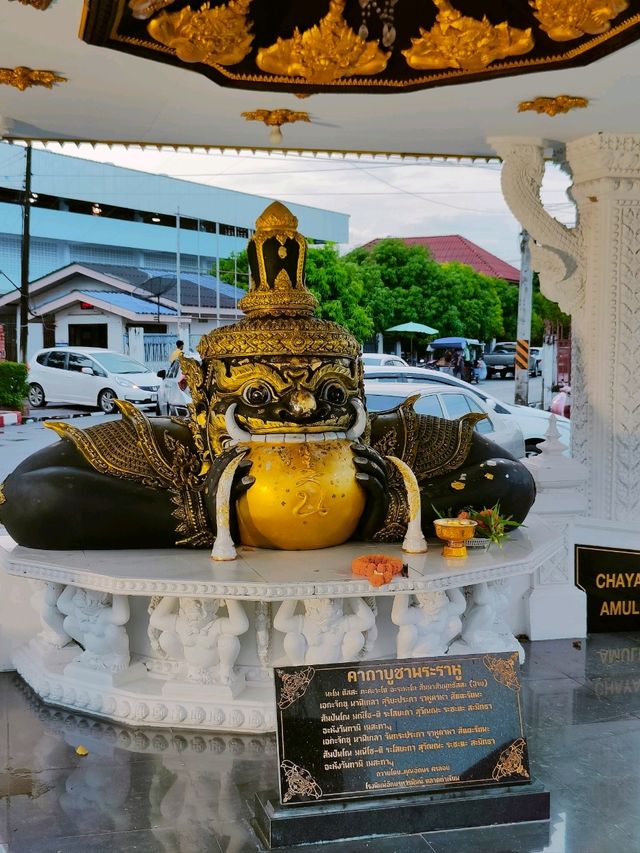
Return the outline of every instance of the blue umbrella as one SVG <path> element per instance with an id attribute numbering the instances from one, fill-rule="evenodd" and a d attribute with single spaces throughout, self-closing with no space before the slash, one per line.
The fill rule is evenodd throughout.
<path id="1" fill-rule="evenodd" d="M 410 336 L 411 354 L 411 360 L 413 357 L 413 334 L 419 334 L 432 335 L 438 333 L 438 330 L 423 324 L 412 322 L 409 322 L 387 329 L 386 332 L 395 332 L 401 334 L 407 334 Z"/>
<path id="2" fill-rule="evenodd" d="M 412 322 L 407 323 L 392 327 L 386 330 L 387 332 L 416 333 L 425 334 L 429 335 L 438 333 L 438 330 L 423 324 Z"/>

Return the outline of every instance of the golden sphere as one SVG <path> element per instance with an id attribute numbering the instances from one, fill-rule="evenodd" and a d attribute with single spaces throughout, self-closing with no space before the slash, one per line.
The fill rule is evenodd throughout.
<path id="1" fill-rule="evenodd" d="M 350 440 L 335 440 L 276 444 L 251 442 L 249 457 L 253 463 L 251 473 L 256 483 L 238 500 L 237 509 L 241 544 L 259 547 L 287 550 L 307 550 L 324 548 L 342 544 L 353 535 L 365 505 L 365 493 L 356 481 Z"/>

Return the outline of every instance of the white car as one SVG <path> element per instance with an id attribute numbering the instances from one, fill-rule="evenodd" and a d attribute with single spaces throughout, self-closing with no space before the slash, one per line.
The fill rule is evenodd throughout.
<path id="1" fill-rule="evenodd" d="M 365 393 L 368 412 L 378 412 L 394 408 L 402 403 L 406 398 L 415 394 L 421 395 L 414 405 L 414 410 L 419 414 L 425 414 L 448 419 L 456 419 L 471 412 L 481 412 L 487 415 L 485 419 L 478 422 L 475 427 L 476 431 L 507 450 L 516 458 L 525 457 L 525 446 L 522 432 L 515 418 L 508 414 L 502 414 L 494 410 L 491 405 L 484 403 L 475 395 L 465 389 L 444 384 L 419 382 L 415 383 L 385 382 L 374 379 L 369 381 L 365 376 Z"/>
<path id="2" fill-rule="evenodd" d="M 530 361 L 530 374 L 533 376 L 537 376 L 542 375 L 542 347 L 529 347 Z"/>
<path id="3" fill-rule="evenodd" d="M 188 405 L 191 401 L 191 397 L 186 380 L 180 368 L 180 362 L 176 358 L 167 370 L 158 370 L 157 375 L 161 381 L 158 391 L 156 414 L 168 416 L 179 416 L 184 417 L 188 415 Z"/>
<path id="4" fill-rule="evenodd" d="M 407 366 L 406 368 L 390 367 L 369 367 L 365 366 L 364 370 L 366 382 L 380 381 L 386 383 L 393 382 L 414 384 L 419 382 L 436 383 L 463 388 L 487 405 L 496 413 L 513 417 L 521 428 L 525 442 L 526 455 L 530 457 L 539 453 L 537 445 L 543 441 L 549 427 L 550 412 L 525 406 L 504 403 L 491 396 L 477 386 L 444 372 Z M 568 418 L 556 415 L 556 422 L 561 441 L 569 450 L 570 446 L 570 422 Z"/>
<path id="5" fill-rule="evenodd" d="M 37 351 L 30 362 L 28 377 L 29 388 L 28 399 L 30 406 L 37 408 L 45 406 L 47 402 L 79 404 L 99 407 L 107 415 L 117 411 L 115 399 L 126 400 L 136 404 L 156 406 L 159 378 L 142 364 L 121 353 L 105 349 L 81 347 L 52 347 Z"/>
<path id="6" fill-rule="evenodd" d="M 378 353 L 363 353 L 361 357 L 363 364 L 376 367 L 381 366 L 393 366 L 398 367 L 407 365 L 407 362 L 399 356 L 390 354 Z"/>

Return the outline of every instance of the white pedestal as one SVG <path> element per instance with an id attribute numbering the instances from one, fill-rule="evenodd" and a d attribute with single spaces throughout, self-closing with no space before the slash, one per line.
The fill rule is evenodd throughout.
<path id="1" fill-rule="evenodd" d="M 6 573 L 47 582 L 49 595 L 43 605 L 48 625 L 53 624 L 57 632 L 44 631 L 14 652 L 15 668 L 45 701 L 132 725 L 262 733 L 275 728 L 275 709 L 271 667 L 292 663 L 291 655 L 320 664 L 357 659 L 388 659 L 407 655 L 408 645 L 397 638 L 406 624 L 416 625 L 437 649 L 440 630 L 447 641 L 439 645 L 450 652 L 457 639 L 470 652 L 520 648 L 508 625 L 508 587 L 511 578 L 532 573 L 560 546 L 560 534 L 534 516 L 502 548 L 469 555 L 467 559 L 443 559 L 440 543 L 432 543 L 428 554 L 405 555 L 398 545 L 374 546 L 357 542 L 322 551 L 293 552 L 241 549 L 237 560 L 225 564 L 211 561 L 207 552 L 181 550 L 85 552 L 39 551 L 11 545 L 0 552 Z M 125 597 L 130 616 L 124 627 L 129 643 L 131 666 L 114 674 L 73 662 L 80 649 L 74 642 L 63 646 L 54 603 L 67 587 L 108 593 L 121 603 Z M 375 552 L 402 558 L 407 567 L 406 576 L 396 576 L 389 585 L 377 588 L 350 572 L 354 557 Z M 220 660 L 232 675 L 230 684 L 220 683 L 207 655 L 220 642 Z M 212 683 L 198 683 L 187 676 L 199 654 Z M 114 622 L 109 597 L 102 596 L 95 618 Z M 403 606 L 391 607 L 400 592 Z M 491 605 L 485 608 L 488 591 Z"/>

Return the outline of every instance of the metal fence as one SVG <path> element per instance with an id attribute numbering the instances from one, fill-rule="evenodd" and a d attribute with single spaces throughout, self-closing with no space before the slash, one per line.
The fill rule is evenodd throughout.
<path id="1" fill-rule="evenodd" d="M 154 371 L 168 367 L 170 363 L 170 357 L 176 346 L 176 342 L 177 338 L 175 333 L 157 334 L 148 334 L 144 333 L 144 362 L 147 367 Z M 190 335 L 188 342 L 185 338 L 186 349 L 195 350 L 195 349 L 202 335 L 198 334 L 196 335 Z M 123 338 L 123 350 L 126 354 L 130 354 L 129 345 L 129 337 L 126 333 Z"/>

